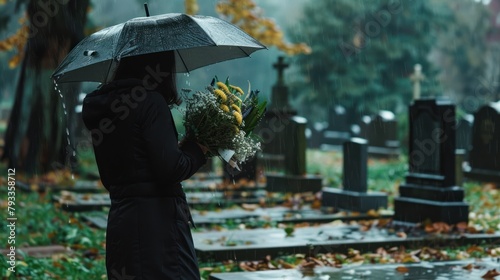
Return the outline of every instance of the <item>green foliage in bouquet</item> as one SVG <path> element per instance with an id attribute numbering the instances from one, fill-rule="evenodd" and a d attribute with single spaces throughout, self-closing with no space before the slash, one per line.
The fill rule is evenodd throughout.
<path id="1" fill-rule="evenodd" d="M 245 96 L 240 106 L 244 124 L 242 128 L 246 135 L 250 136 L 255 128 L 259 123 L 264 115 L 265 111 L 266 111 L 267 101 L 260 101 L 258 95 L 260 91 L 258 90 L 250 90 L 250 85 L 246 96 L 241 88 L 230 84 L 227 78 L 224 84 L 229 91 L 232 95 L 236 95 Z M 214 86 L 216 84 L 221 85 L 216 75 L 213 81 L 212 80 L 211 86 Z"/>
<path id="2" fill-rule="evenodd" d="M 193 95 L 186 99 L 186 109 L 184 113 L 184 125 L 187 131 L 186 138 L 197 142 L 209 148 L 208 156 L 218 156 L 221 150 L 230 150 L 235 152 L 231 159 L 235 162 L 243 162 L 253 156 L 260 148 L 260 143 L 258 137 L 252 133 L 254 129 L 262 118 L 266 108 L 266 102 L 259 101 L 258 96 L 258 91 L 249 91 L 246 95 L 240 87 L 230 84 L 228 79 L 224 82 L 219 81 L 217 77 L 215 77 L 205 91 L 197 91 Z"/>

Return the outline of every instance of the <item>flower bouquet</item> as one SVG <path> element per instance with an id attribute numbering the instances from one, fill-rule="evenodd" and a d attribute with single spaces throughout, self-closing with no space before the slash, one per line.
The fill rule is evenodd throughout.
<path id="1" fill-rule="evenodd" d="M 254 156 L 256 152 L 260 150 L 260 140 L 253 131 L 260 121 L 265 113 L 267 101 L 260 101 L 258 97 L 259 91 L 250 90 L 250 85 L 246 94 L 240 87 L 229 84 L 229 78 L 224 82 L 219 81 L 216 75 L 212 82 L 204 91 L 198 91 L 185 99 L 186 107 L 183 115 L 184 125 L 186 129 L 186 138 L 197 142 L 209 148 L 208 157 L 218 156 L 227 162 L 234 168 L 239 169 L 238 163 L 242 163 Z"/>

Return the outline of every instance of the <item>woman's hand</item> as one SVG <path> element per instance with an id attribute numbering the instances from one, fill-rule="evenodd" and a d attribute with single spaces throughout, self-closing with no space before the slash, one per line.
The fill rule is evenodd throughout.
<path id="1" fill-rule="evenodd" d="M 195 142 L 200 148 L 202 150 L 203 154 L 206 154 L 210 149 L 207 147 L 197 142 Z M 184 139 L 183 137 L 179 143 L 179 147 L 183 147 L 181 146 L 187 141 L 191 141 L 186 138 L 188 137 L 184 137 Z"/>
<path id="2" fill-rule="evenodd" d="M 207 147 L 201 144 L 197 143 L 198 145 L 202 150 L 205 155 L 210 149 Z"/>

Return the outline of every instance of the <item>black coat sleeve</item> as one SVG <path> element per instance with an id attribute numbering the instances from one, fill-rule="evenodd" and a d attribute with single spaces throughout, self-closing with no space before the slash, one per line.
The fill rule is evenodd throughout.
<path id="1" fill-rule="evenodd" d="M 170 184 L 178 183 L 192 176 L 202 165 L 206 163 L 206 158 L 201 149 L 195 142 L 185 142 L 182 146 L 182 150 L 178 145 L 177 135 L 172 116 L 169 108 L 166 102 L 159 93 L 150 93 L 148 97 L 145 101 L 144 107 L 142 111 L 144 115 L 143 118 L 142 129 L 148 155 L 154 175 L 160 182 Z"/>

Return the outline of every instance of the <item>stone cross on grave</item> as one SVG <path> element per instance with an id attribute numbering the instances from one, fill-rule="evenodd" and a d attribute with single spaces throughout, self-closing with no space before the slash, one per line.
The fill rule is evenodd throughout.
<path id="1" fill-rule="evenodd" d="M 280 86 L 284 85 L 284 82 L 283 73 L 286 68 L 288 68 L 289 64 L 284 62 L 284 58 L 283 56 L 279 56 L 278 59 L 278 63 L 277 61 L 274 65 L 273 63 L 273 68 L 277 69 L 277 75 L 278 73 L 277 80 L 277 85 L 281 85 Z"/>
<path id="2" fill-rule="evenodd" d="M 420 99 L 421 91 L 420 83 L 425 79 L 425 75 L 422 72 L 422 67 L 420 64 L 416 64 L 414 67 L 414 72 L 410 77 L 410 78 L 413 83 L 413 99 L 416 100 Z"/>
<path id="3" fill-rule="evenodd" d="M 286 64 L 283 56 L 279 56 L 277 62 L 273 64 L 273 68 L 277 69 L 277 80 L 276 84 L 272 88 L 271 100 L 271 104 L 270 109 L 278 110 L 285 114 L 291 113 L 294 111 L 291 107 L 288 101 L 288 89 L 284 81 L 284 70 L 290 66 L 287 62 Z"/>

